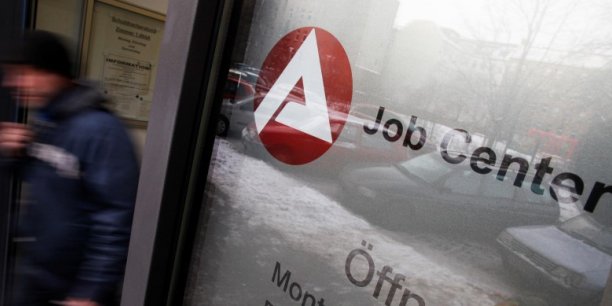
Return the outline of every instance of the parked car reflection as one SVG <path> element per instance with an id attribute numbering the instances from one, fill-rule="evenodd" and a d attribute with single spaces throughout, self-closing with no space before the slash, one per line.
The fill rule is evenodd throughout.
<path id="1" fill-rule="evenodd" d="M 256 68 L 244 63 L 233 63 L 231 66 L 230 71 L 237 71 L 241 73 L 243 78 L 245 78 L 248 82 L 252 84 L 256 84 L 259 78 L 261 71 L 260 69 Z"/>
<path id="2" fill-rule="evenodd" d="M 454 230 L 458 228 L 496 235 L 500 231 L 509 226 L 535 224 L 552 224 L 559 218 L 559 206 L 547 193 L 543 196 L 533 194 L 529 189 L 528 184 L 524 184 L 522 188 L 517 188 L 510 181 L 500 182 L 492 174 L 481 175 L 467 168 L 446 163 L 436 151 L 393 165 L 369 165 L 355 166 L 345 169 L 341 175 L 341 182 L 347 198 L 345 203 L 375 221 L 379 220 L 383 226 L 403 229 L 415 224 L 443 229 Z"/>
<path id="3" fill-rule="evenodd" d="M 224 137 L 232 133 L 239 134 L 249 123 L 253 122 L 255 105 L 257 99 L 263 99 L 263 94 L 269 90 L 270 86 L 265 78 L 259 77 L 259 70 L 239 63 L 229 70 L 223 93 L 223 99 L 220 114 L 217 122 L 216 135 Z M 302 88 L 294 88 L 290 94 L 282 100 L 291 101 L 303 101 L 304 94 Z"/>
<path id="4" fill-rule="evenodd" d="M 557 225 L 512 227 L 505 230 L 496 238 L 501 248 L 504 261 L 507 267 L 523 276 L 528 280 L 537 282 L 540 286 L 547 286 L 556 297 L 569 298 L 574 301 L 578 298 L 586 305 L 596 305 L 600 300 L 612 263 L 612 229 L 602 224 L 589 215 L 585 213 Z"/>
<path id="5" fill-rule="evenodd" d="M 255 86 L 252 82 L 252 76 L 244 72 L 234 69 L 230 69 L 225 85 L 221 110 L 217 123 L 216 135 L 221 136 L 226 136 L 232 131 L 241 131 L 248 123 L 252 121 L 253 115 L 253 103 L 255 96 Z"/>
<path id="6" fill-rule="evenodd" d="M 341 128 L 341 134 L 328 152 L 312 163 L 309 168 L 316 171 L 316 175 L 332 175 L 337 176 L 344 167 L 352 163 L 382 161 L 396 162 L 408 159 L 408 150 L 399 143 L 393 144 L 381 138 L 368 135 L 362 132 L 363 128 L 363 121 L 358 118 L 349 116 L 347 121 L 343 125 L 332 120 L 331 131 L 336 134 Z M 304 152 L 286 149 L 283 148 L 289 140 L 295 137 L 302 137 L 301 132 L 293 128 L 283 125 L 269 126 L 266 132 L 273 136 L 268 137 L 267 149 L 277 152 L 277 158 L 271 157 L 261 142 L 254 123 L 251 123 L 242 131 L 241 141 L 246 153 L 277 163 L 284 158 L 278 154 L 286 151 L 293 158 L 301 159 Z M 324 117 L 304 120 L 304 125 L 313 125 L 320 124 Z M 330 118 L 335 117 L 331 111 Z M 306 136 L 305 140 L 311 139 Z"/>

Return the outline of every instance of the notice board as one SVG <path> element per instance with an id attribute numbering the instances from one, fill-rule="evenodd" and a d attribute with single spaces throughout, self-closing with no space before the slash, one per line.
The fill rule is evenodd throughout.
<path id="1" fill-rule="evenodd" d="M 83 43 L 82 74 L 86 77 L 99 83 L 108 98 L 108 107 L 132 125 L 141 126 L 146 126 L 148 119 L 157 69 L 157 64 L 165 20 L 163 15 L 121 2 L 106 0 L 89 0 L 87 10 Z"/>

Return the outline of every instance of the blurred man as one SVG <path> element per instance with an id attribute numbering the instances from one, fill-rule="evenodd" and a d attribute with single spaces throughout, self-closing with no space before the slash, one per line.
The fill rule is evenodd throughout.
<path id="1" fill-rule="evenodd" d="M 98 91 L 74 81 L 69 53 L 58 37 L 46 32 L 28 32 L 2 65 L 6 73 L 1 85 L 10 89 L 14 99 L 34 112 L 29 125 L 9 122 L 0 122 L 0 152 L 4 162 L 27 182 L 28 203 L 24 208 L 25 214 L 20 223 L 20 235 L 31 238 L 32 242 L 25 243 L 19 259 L 15 305 L 51 305 L 82 306 L 115 305 L 124 270 L 137 184 L 138 168 L 132 144 L 121 122 L 101 105 L 106 100 Z"/>

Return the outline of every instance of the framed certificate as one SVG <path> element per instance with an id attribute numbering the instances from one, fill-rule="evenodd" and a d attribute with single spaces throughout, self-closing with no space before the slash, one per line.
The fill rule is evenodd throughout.
<path id="1" fill-rule="evenodd" d="M 136 126 L 146 127 L 148 120 L 157 70 L 157 65 L 165 18 L 164 15 L 131 5 L 113 0 L 88 0 L 86 12 L 81 64 L 82 74 L 89 79 L 99 82 L 105 94 L 109 97 L 108 106 L 131 125 Z"/>

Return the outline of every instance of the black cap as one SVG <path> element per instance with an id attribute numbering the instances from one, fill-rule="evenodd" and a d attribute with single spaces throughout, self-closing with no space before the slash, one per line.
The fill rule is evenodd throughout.
<path id="1" fill-rule="evenodd" d="M 73 79 L 71 55 L 62 38 L 49 32 L 36 30 L 23 33 L 20 37 L 13 42 L 8 44 L 4 43 L 3 51 L 0 60 L 5 63 L 20 64 L 31 65 L 39 69 L 58 74 Z"/>

